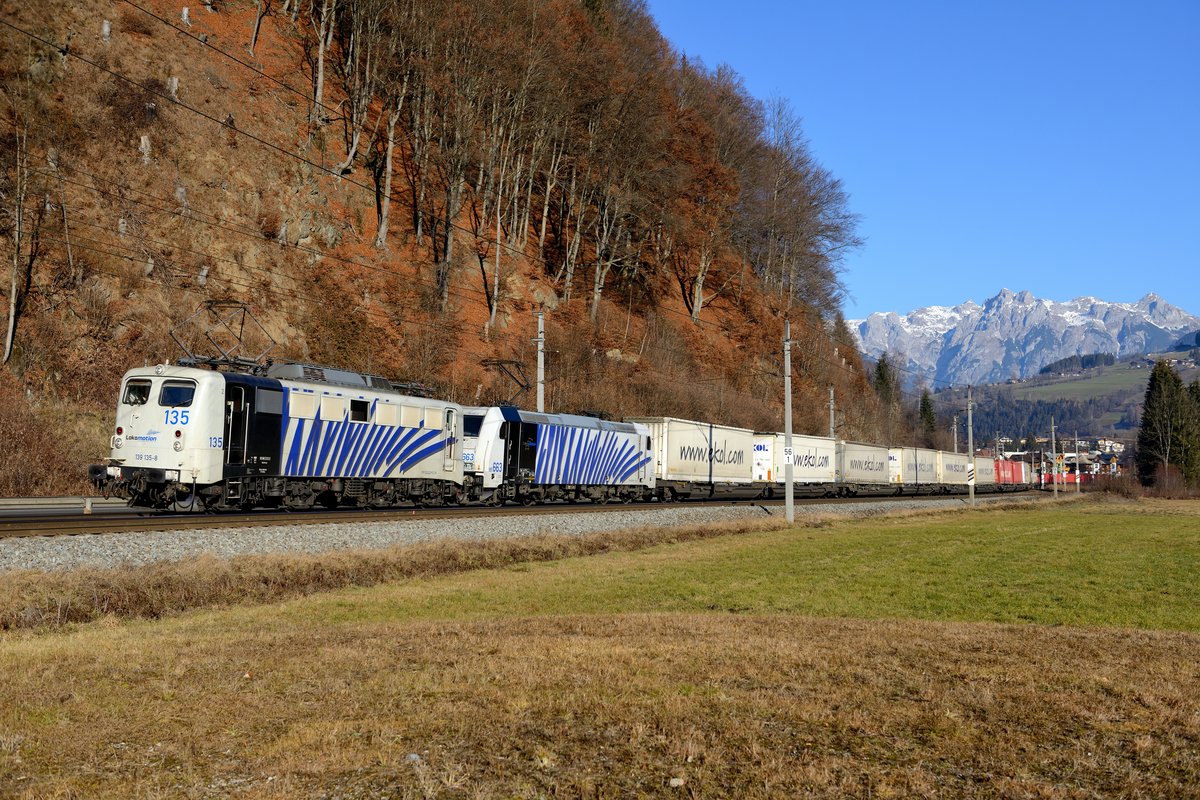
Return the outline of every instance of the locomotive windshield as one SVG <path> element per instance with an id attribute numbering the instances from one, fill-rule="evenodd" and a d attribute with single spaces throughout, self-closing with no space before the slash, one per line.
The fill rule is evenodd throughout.
<path id="1" fill-rule="evenodd" d="M 164 381 L 159 400 L 159 405 L 165 407 L 176 407 L 191 406 L 197 384 L 190 381 L 169 381 Z"/>
<path id="2" fill-rule="evenodd" d="M 147 403 L 151 389 L 151 380 L 134 379 L 129 381 L 126 386 L 122 401 L 125 405 L 142 405 Z"/>
<path id="3" fill-rule="evenodd" d="M 483 416 L 477 415 L 464 415 L 464 437 L 478 437 L 479 435 L 483 420 Z"/>

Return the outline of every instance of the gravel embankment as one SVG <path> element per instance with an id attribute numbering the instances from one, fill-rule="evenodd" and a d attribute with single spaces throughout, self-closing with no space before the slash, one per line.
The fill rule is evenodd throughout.
<path id="1" fill-rule="evenodd" d="M 705 506 L 701 505 L 640 508 L 599 513 L 565 512 L 560 514 L 498 517 L 473 516 L 449 519 L 355 523 L 332 523 L 116 534 L 0 539 L 0 572 L 22 569 L 45 570 L 67 570 L 82 567 L 110 567 L 179 560 L 203 554 L 222 556 L 279 553 L 318 553 L 340 550 L 385 548 L 448 538 L 479 540 L 549 533 L 575 535 L 648 526 L 683 526 L 751 517 L 783 517 L 784 507 L 747 504 L 736 506 Z M 966 507 L 965 497 L 940 500 L 897 500 L 881 502 L 846 502 L 796 506 L 797 519 L 816 516 L 866 517 L 900 510 Z M 1015 502 L 1018 497 L 979 497 L 981 503 L 1000 501 Z M 1021 500 L 1035 502 L 1044 499 L 1041 494 L 1019 496 Z"/>

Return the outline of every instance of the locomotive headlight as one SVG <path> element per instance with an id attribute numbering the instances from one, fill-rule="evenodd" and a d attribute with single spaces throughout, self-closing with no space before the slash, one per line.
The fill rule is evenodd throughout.
<path id="1" fill-rule="evenodd" d="M 114 436 L 112 440 L 112 445 L 114 449 L 120 449 L 123 445 L 123 441 L 122 437 L 118 436 Z"/>
<path id="2" fill-rule="evenodd" d="M 183 444 L 181 440 L 176 440 L 173 444 L 173 448 L 176 452 L 180 452 L 183 448 Z"/>
<path id="3" fill-rule="evenodd" d="M 164 374 L 166 368 L 166 364 L 158 364 L 155 368 L 155 374 L 160 376 Z"/>

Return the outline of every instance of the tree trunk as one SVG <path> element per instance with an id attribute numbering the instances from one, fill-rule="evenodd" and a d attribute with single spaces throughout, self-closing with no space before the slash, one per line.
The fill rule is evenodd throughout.
<path id="1" fill-rule="evenodd" d="M 691 319 L 694 324 L 698 324 L 700 314 L 705 298 L 703 290 L 707 275 L 713 260 L 713 252 L 711 240 L 701 246 L 697 274 L 692 288 L 691 311 Z"/>
<path id="2" fill-rule="evenodd" d="M 270 8 L 271 0 L 256 0 L 255 4 L 256 10 L 255 20 L 249 50 L 250 54 L 253 55 L 256 47 L 260 32 L 262 21 L 269 12 Z"/>
<path id="3" fill-rule="evenodd" d="M 492 299 L 489 322 L 489 329 L 495 325 L 498 302 L 498 296 L 500 281 L 500 274 L 501 226 L 500 222 L 501 214 L 502 198 L 498 196 L 496 206 L 496 230 L 495 253 L 495 265 L 493 279 Z"/>
<path id="4" fill-rule="evenodd" d="M 374 245 L 377 248 L 385 248 L 388 233 L 392 183 L 392 163 L 394 150 L 395 128 L 401 113 L 402 100 L 397 100 L 396 106 L 388 117 L 387 132 L 387 143 L 385 155 L 382 196 L 379 223 Z"/>
<path id="5" fill-rule="evenodd" d="M 333 31 L 332 17 L 336 8 L 336 0 L 322 0 L 321 18 L 318 25 L 318 46 L 314 92 L 314 98 L 313 117 L 314 121 L 325 119 L 322 112 L 325 77 L 325 55 L 329 45 Z"/>
<path id="6" fill-rule="evenodd" d="M 8 310 L 3 358 L 0 363 L 7 363 L 11 357 L 14 345 L 19 293 L 19 280 L 24 242 L 24 209 L 26 197 L 28 176 L 27 172 L 26 137 L 27 129 L 17 128 L 15 140 L 15 174 L 13 204 L 14 208 L 13 231 L 12 235 L 13 243 Z"/>

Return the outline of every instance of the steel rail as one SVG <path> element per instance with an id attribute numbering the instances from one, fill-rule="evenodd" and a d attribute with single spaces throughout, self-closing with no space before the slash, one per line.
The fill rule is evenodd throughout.
<path id="1" fill-rule="evenodd" d="M 684 508 L 691 505 L 759 506 L 768 514 L 768 507 L 782 506 L 783 499 L 736 499 L 720 498 L 688 500 L 672 503 L 653 502 L 596 504 L 592 503 L 558 503 L 528 506 L 460 506 L 372 509 L 311 510 L 301 511 L 269 510 L 254 512 L 226 512 L 203 514 L 172 514 L 153 512 L 106 513 L 101 515 L 39 513 L 0 519 L 0 538 L 47 537 L 142 532 L 277 526 L 420 521 L 451 517 L 497 517 L 521 515 L 554 515 L 568 513 L 597 513 L 665 508 Z M 957 499 L 960 495 L 884 495 L 843 498 L 795 498 L 799 505 L 826 505 L 887 502 L 899 499 L 919 501 Z"/>

